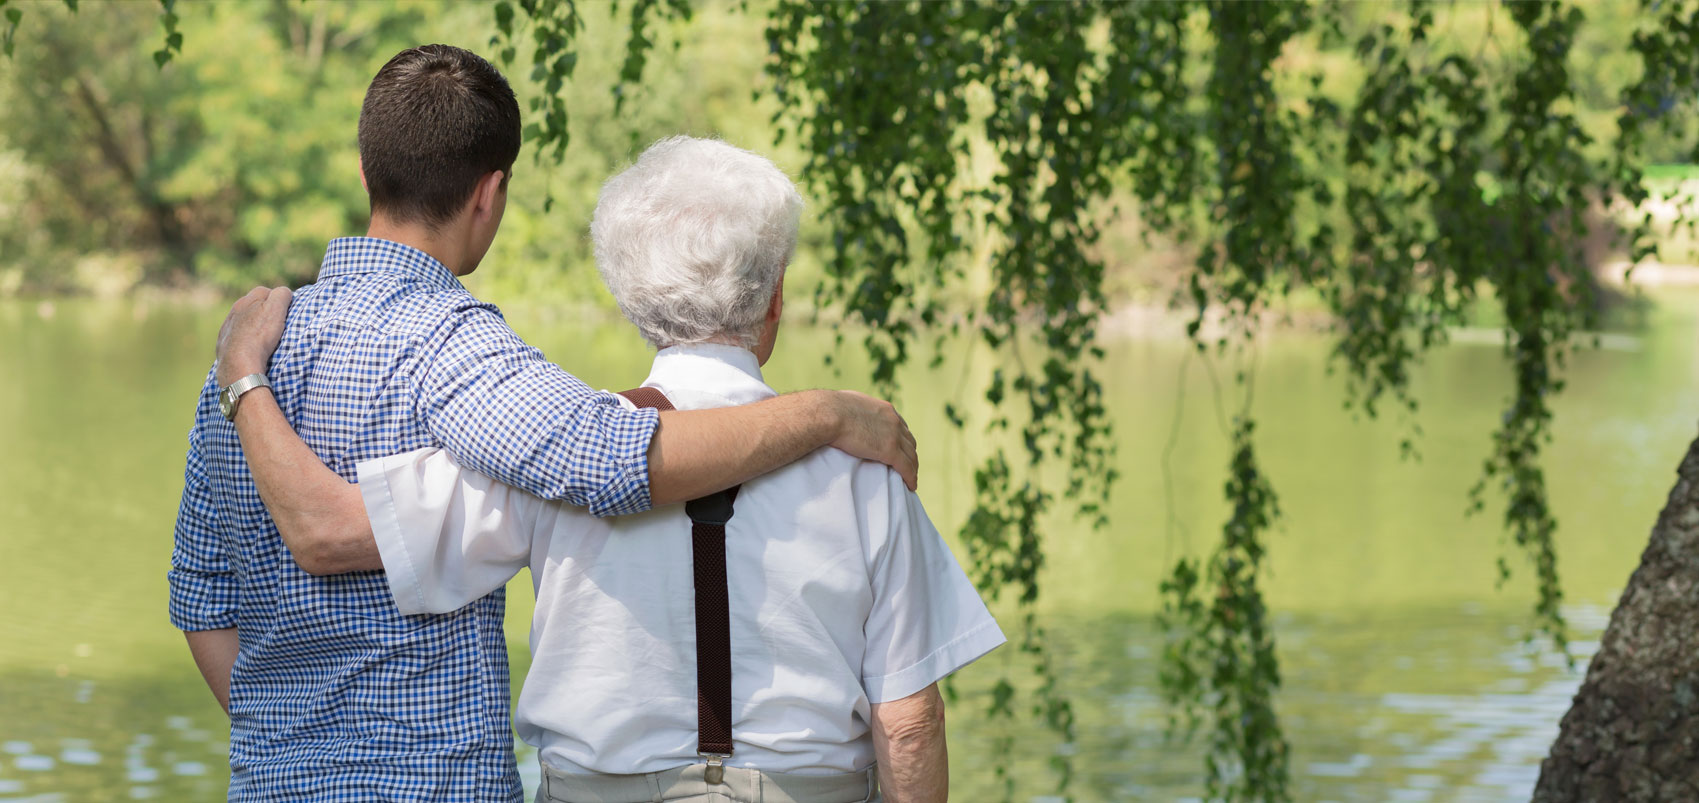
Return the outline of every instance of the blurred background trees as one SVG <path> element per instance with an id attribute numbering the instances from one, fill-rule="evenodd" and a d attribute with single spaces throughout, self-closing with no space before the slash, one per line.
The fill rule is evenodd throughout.
<path id="1" fill-rule="evenodd" d="M 262 283 L 309 282 L 328 238 L 364 231 L 368 205 L 358 180 L 355 129 L 364 88 L 377 68 L 394 52 L 424 41 L 449 41 L 489 54 L 495 27 L 488 7 L 443 2 L 303 3 L 284 0 L 188 5 L 178 9 L 185 47 L 161 70 L 151 56 L 161 46 L 160 7 L 150 3 L 82 3 L 75 13 L 57 0 L 6 4 L 20 15 L 14 55 L 0 62 L 0 295 L 121 294 L 137 289 L 222 292 Z M 763 52 L 759 18 L 719 6 L 703 10 L 689 40 L 656 52 L 649 79 L 617 118 L 609 91 L 626 55 L 623 37 L 591 36 L 579 43 L 579 77 L 563 91 L 573 111 L 573 145 L 558 164 L 534 162 L 528 149 L 516 167 L 514 199 L 493 257 L 505 266 L 488 289 L 500 296 L 603 304 L 605 295 L 590 265 L 585 227 L 601 181 L 648 142 L 686 127 L 772 153 L 794 170 L 795 152 L 772 148 L 771 106 L 750 97 Z M 511 81 L 523 102 L 541 90 L 514 68 Z M 586 7 L 589 20 L 607 27 L 609 8 Z"/>
<path id="2" fill-rule="evenodd" d="M 4 8 L 21 12 L 14 53 L 0 71 L 0 295 L 115 294 L 137 287 L 240 289 L 255 283 L 309 280 L 327 239 L 363 229 L 366 210 L 356 173 L 353 130 L 364 85 L 387 54 L 424 40 L 453 41 L 495 56 L 496 23 L 490 11 L 430 0 L 383 3 L 305 3 L 276 0 L 193 5 L 178 9 L 179 31 L 196 45 L 183 49 L 165 70 L 154 69 L 152 54 L 162 43 L 158 6 L 147 3 L 82 4 L 74 14 L 60 0 L 11 0 Z M 563 88 L 573 142 L 558 165 L 521 158 L 515 204 L 525 212 L 503 228 L 504 279 L 517 296 L 599 301 L 603 293 L 588 269 L 583 232 L 600 180 L 651 140 L 685 127 L 771 153 L 783 167 L 800 170 L 804 155 L 794 141 L 779 141 L 775 99 L 767 94 L 764 4 L 743 11 L 727 2 L 697 4 L 692 22 L 659 19 L 648 33 L 662 44 L 617 116 L 612 93 L 628 52 L 619 14 L 597 3 L 579 9 L 593 33 L 574 42 L 578 72 Z M 1621 89 L 1639 74 L 1630 44 L 1639 14 L 1631 0 L 1585 0 L 1577 4 L 1588 15 L 1573 44 L 1574 116 L 1601 159 L 1614 141 Z M 1119 300 L 1162 303 L 1191 258 L 1170 240 L 1148 243 L 1135 204 L 1125 204 L 1105 233 L 1106 288 Z M 1319 94 L 1345 105 L 1370 72 L 1352 37 L 1404 12 L 1368 2 L 1338 7 L 1348 36 L 1305 36 L 1288 44 L 1283 57 L 1292 75 L 1314 68 L 1324 76 Z M 1515 56 L 1515 30 L 1503 11 L 1487 3 L 1440 7 L 1429 37 L 1435 48 L 1478 52 L 1485 74 L 1504 68 Z M 1680 136 L 1650 131 L 1644 154 L 1667 182 L 1689 175 Z M 814 277 L 828 237 L 817 225 L 803 243 L 800 260 Z M 541 93 L 523 63 L 508 70 L 522 99 Z M 1119 176 L 1112 199 L 1130 201 L 1133 176 Z M 545 214 L 540 201 L 551 194 L 557 205 Z M 1481 179 L 1490 194 L 1495 179 L 1490 171 Z"/>

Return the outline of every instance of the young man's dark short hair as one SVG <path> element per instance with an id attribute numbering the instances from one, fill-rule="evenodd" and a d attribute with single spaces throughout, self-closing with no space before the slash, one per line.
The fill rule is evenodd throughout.
<path id="1" fill-rule="evenodd" d="M 366 94 L 359 121 L 358 143 L 372 210 L 402 222 L 420 222 L 435 226 L 452 218 L 465 204 L 482 176 L 497 170 L 509 175 L 521 145 L 520 109 L 509 83 L 493 65 L 470 51 L 440 43 L 408 49 L 391 58 L 374 78 Z"/>

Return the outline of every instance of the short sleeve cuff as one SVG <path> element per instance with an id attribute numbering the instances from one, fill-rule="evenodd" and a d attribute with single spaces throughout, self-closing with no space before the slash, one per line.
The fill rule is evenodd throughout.
<path id="1" fill-rule="evenodd" d="M 170 593 L 168 607 L 171 624 L 180 630 L 191 632 L 232 628 L 237 626 L 236 606 L 235 602 L 238 596 L 238 585 L 234 575 L 227 573 L 205 573 L 173 568 L 168 574 Z"/>
<path id="2" fill-rule="evenodd" d="M 411 456 L 406 454 L 359 462 L 357 466 L 358 485 L 393 598 L 400 612 L 409 615 L 429 612 L 417 570 L 407 547 L 395 503 L 395 496 L 390 480 L 395 471 L 405 471 L 412 466 Z"/>
<path id="3" fill-rule="evenodd" d="M 978 659 L 1007 641 L 996 621 L 987 617 L 982 623 L 944 645 L 914 664 L 895 672 L 875 677 L 865 677 L 862 684 L 871 703 L 884 703 L 910 696 L 939 681 Z"/>
<path id="4" fill-rule="evenodd" d="M 659 422 L 659 411 L 645 408 L 634 410 L 619 409 L 620 418 L 612 434 L 610 445 L 616 472 L 591 500 L 586 509 L 593 516 L 604 517 L 647 512 L 652 506 L 648 453 Z M 611 394 L 604 394 L 613 399 L 619 398 Z"/>

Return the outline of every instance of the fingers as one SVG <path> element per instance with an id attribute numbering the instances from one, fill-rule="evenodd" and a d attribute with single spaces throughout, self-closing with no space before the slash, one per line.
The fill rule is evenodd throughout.
<path id="1" fill-rule="evenodd" d="M 905 421 L 892 405 L 885 401 L 855 391 L 841 391 L 830 397 L 844 404 L 838 408 L 845 428 L 832 445 L 854 456 L 883 463 L 897 472 L 911 491 L 918 489 L 918 455 L 916 442 Z"/>
<path id="2" fill-rule="evenodd" d="M 918 459 L 912 448 L 905 452 L 902 466 L 897 469 L 904 482 L 905 486 L 911 491 L 918 491 Z"/>
<path id="3" fill-rule="evenodd" d="M 254 304 L 263 302 L 270 292 L 270 290 L 262 286 L 256 286 L 241 298 L 236 301 L 232 308 L 232 314 L 245 309 Z"/>
<path id="4" fill-rule="evenodd" d="M 269 321 L 276 321 L 280 322 L 287 316 L 287 312 L 292 300 L 292 292 L 286 287 L 277 287 L 268 291 L 261 301 L 261 314 Z"/>
<path id="5" fill-rule="evenodd" d="M 215 342 L 215 359 L 221 354 L 223 346 L 235 321 L 242 316 L 242 313 L 254 304 L 263 301 L 270 292 L 266 287 L 256 286 L 234 303 L 220 327 Z"/>
<path id="6" fill-rule="evenodd" d="M 903 466 L 898 469 L 910 491 L 916 491 L 918 487 L 918 470 L 919 464 L 918 457 L 917 442 L 905 421 L 893 408 L 893 415 L 897 415 L 897 423 L 899 431 L 898 446 L 902 456 Z"/>
<path id="7" fill-rule="evenodd" d="M 226 384 L 238 374 L 263 371 L 281 337 L 293 293 L 286 287 L 255 287 L 235 302 L 220 328 L 215 347 L 215 357 L 219 364 L 219 383 Z"/>

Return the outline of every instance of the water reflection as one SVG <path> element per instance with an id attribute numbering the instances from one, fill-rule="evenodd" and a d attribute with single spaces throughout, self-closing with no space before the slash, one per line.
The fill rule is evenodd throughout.
<path id="1" fill-rule="evenodd" d="M 1307 801 L 1525 800 L 1608 612 L 1598 607 L 1567 609 L 1578 638 L 1578 668 L 1571 672 L 1560 657 L 1524 643 L 1521 618 L 1462 609 L 1413 617 L 1304 617 L 1285 622 L 1280 632 L 1287 683 L 1278 708 L 1293 740 L 1295 799 Z M 1079 771 L 1073 792 L 1083 802 L 1199 799 L 1197 749 L 1164 738 L 1168 710 L 1158 697 L 1153 656 L 1162 639 L 1146 616 L 1056 617 L 1050 623 L 1062 671 L 1074 694 L 1079 741 L 1062 747 L 1026 724 L 989 720 L 984 714 L 996 663 L 1014 660 L 1001 654 L 959 676 L 949 716 L 954 796 L 962 800 L 990 800 L 1000 789 L 989 760 L 997 737 L 1015 735 L 1018 748 L 1007 770 L 1036 801 L 1052 781 L 1046 761 L 1055 752 L 1070 753 Z M 221 800 L 226 780 L 224 722 L 206 713 L 205 692 L 194 677 L 163 677 L 147 682 L 59 678 L 50 674 L 11 673 L 0 679 L 0 800 L 108 801 L 116 791 L 135 799 Z M 529 790 L 539 782 L 534 751 L 520 744 L 519 765 Z M 525 648 L 515 643 L 515 671 L 525 670 Z"/>
<path id="2" fill-rule="evenodd" d="M 227 779 L 225 725 L 221 716 L 196 718 L 175 712 L 205 710 L 204 690 L 183 683 L 180 677 L 160 677 L 147 681 L 62 678 L 53 673 L 10 672 L 0 678 L 0 780 L 0 800 L 102 801 L 115 799 L 222 800 Z"/>
<path id="3" fill-rule="evenodd" d="M 1502 537 L 1492 514 L 1465 520 L 1461 510 L 1504 392 L 1497 345 L 1464 343 L 1436 354 L 1417 379 L 1424 403 L 1422 463 L 1399 462 L 1397 424 L 1355 422 L 1337 411 L 1338 389 L 1325 377 L 1326 341 L 1295 335 L 1268 344 L 1257 403 L 1268 428 L 1264 457 L 1282 495 L 1286 524 L 1271 535 L 1271 591 L 1285 681 L 1278 709 L 1292 742 L 1295 798 L 1300 801 L 1523 800 L 1581 674 L 1523 641 L 1531 598 L 1524 573 L 1502 591 L 1493 589 Z M 0 800 L 224 799 L 228 727 L 166 619 L 164 580 L 192 402 L 223 310 L 63 302 L 44 318 L 33 303 L 0 302 L 0 608 Z M 1167 742 L 1154 662 L 1163 645 L 1150 617 L 1160 572 L 1178 552 L 1202 550 L 1224 518 L 1220 485 L 1226 452 L 1203 373 L 1180 371 L 1189 348 L 1180 340 L 1111 343 L 1104 379 L 1121 449 L 1112 529 L 1093 533 L 1059 517 L 1051 531 L 1043 613 L 1078 720 L 1078 742 L 1059 746 L 1026 721 L 1012 725 L 983 716 L 999 670 L 1019 684 L 1031 675 L 1010 649 L 964 672 L 949 716 L 955 798 L 977 801 L 1000 795 L 991 745 L 1011 735 L 1019 747 L 1006 766 L 1020 800 L 1043 800 L 1053 787 L 1049 757 L 1069 753 L 1078 773 L 1073 792 L 1080 801 L 1183 800 L 1200 796 L 1198 749 Z M 1692 368 L 1699 363 L 1699 295 L 1661 305 L 1639 348 L 1577 353 L 1558 413 L 1548 477 L 1560 520 L 1559 547 L 1568 598 L 1592 603 L 1566 611 L 1579 658 L 1589 655 L 1668 489 L 1699 404 Z M 980 439 L 946 427 L 936 403 L 956 396 L 971 411 L 976 378 L 993 367 L 987 354 L 964 349 L 937 377 L 917 369 L 903 378 L 910 421 L 923 436 L 922 499 L 946 533 L 966 516 Z M 600 387 L 629 387 L 644 376 L 649 352 L 625 327 L 508 312 L 519 331 Z M 845 384 L 819 364 L 832 333 L 788 330 L 767 375 L 781 389 Z M 523 676 L 531 591 L 524 575 L 509 593 L 515 677 Z M 1162 456 L 1177 405 L 1183 405 L 1177 450 L 1164 472 Z M 534 753 L 521 747 L 520 770 L 535 788 Z M 852 352 L 840 360 L 850 378 L 859 370 Z"/>

